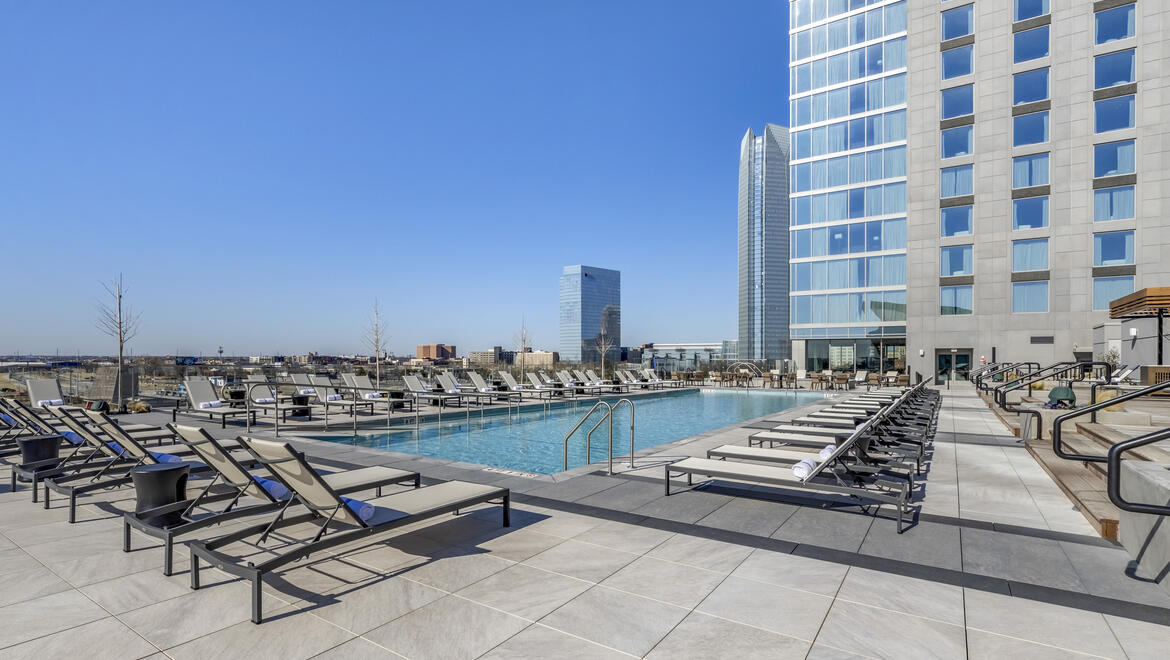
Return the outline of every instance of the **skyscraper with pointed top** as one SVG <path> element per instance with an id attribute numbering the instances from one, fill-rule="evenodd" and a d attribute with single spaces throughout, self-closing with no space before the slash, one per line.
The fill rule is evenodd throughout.
<path id="1" fill-rule="evenodd" d="M 738 357 L 743 360 L 776 360 L 790 357 L 789 322 L 789 203 L 788 199 L 789 133 L 786 127 L 766 123 L 763 132 L 757 136 L 750 127 L 741 143 L 738 207 Z"/>

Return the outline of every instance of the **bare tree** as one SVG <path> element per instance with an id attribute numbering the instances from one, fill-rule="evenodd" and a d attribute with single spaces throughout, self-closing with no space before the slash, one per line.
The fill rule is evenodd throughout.
<path id="1" fill-rule="evenodd" d="M 366 331 L 364 338 L 365 343 L 370 347 L 374 354 L 375 362 L 375 386 L 380 388 L 380 368 L 381 362 L 386 353 L 387 327 L 381 320 L 379 302 L 375 298 L 372 317 Z"/>
<path id="2" fill-rule="evenodd" d="M 601 377 L 603 380 L 606 376 L 605 367 L 605 355 L 614 347 L 614 343 L 607 335 L 605 322 L 603 321 L 600 326 L 600 331 L 595 341 L 595 347 L 600 356 L 601 364 Z"/>
<path id="3" fill-rule="evenodd" d="M 116 402 L 118 411 L 124 411 L 123 390 L 123 370 L 125 345 L 137 335 L 141 316 L 133 312 L 129 305 L 124 304 L 125 289 L 122 274 L 110 282 L 101 284 L 111 300 L 107 302 L 98 302 L 97 307 L 98 317 L 96 321 L 97 328 L 105 334 L 115 339 L 118 345 L 118 370 L 116 382 Z"/>
<path id="4" fill-rule="evenodd" d="M 526 319 L 522 318 L 522 324 L 520 329 L 515 338 L 518 346 L 517 357 L 519 359 L 520 377 L 523 378 L 525 362 L 526 362 L 526 354 L 531 345 L 531 339 L 526 326 Z"/>

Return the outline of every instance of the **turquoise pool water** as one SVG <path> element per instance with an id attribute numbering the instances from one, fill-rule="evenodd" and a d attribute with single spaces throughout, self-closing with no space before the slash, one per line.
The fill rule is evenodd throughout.
<path id="1" fill-rule="evenodd" d="M 488 415 L 482 421 L 473 406 L 469 423 L 462 413 L 451 414 L 451 420 L 391 431 L 350 436 L 311 436 L 322 440 L 535 473 L 549 474 L 562 471 L 564 438 L 591 406 L 590 401 L 579 406 L 525 412 L 511 415 Z M 670 442 L 743 421 L 823 399 L 822 394 L 752 391 L 689 391 L 635 398 L 635 448 L 642 449 Z M 623 404 L 614 415 L 614 455 L 626 455 L 629 451 L 629 407 Z M 569 445 L 569 468 L 585 464 L 585 435 L 594 422 L 590 420 L 575 434 Z M 608 437 L 605 424 L 592 435 L 592 462 L 606 461 Z M 616 397 L 605 400 L 616 402 Z"/>

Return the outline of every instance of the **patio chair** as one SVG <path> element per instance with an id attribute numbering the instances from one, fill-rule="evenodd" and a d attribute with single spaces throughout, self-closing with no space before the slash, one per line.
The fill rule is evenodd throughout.
<path id="1" fill-rule="evenodd" d="M 327 414 L 330 408 L 335 407 L 341 408 L 356 416 L 359 409 L 365 409 L 372 415 L 374 406 L 373 400 L 359 399 L 347 399 L 336 390 L 330 378 L 318 375 L 310 375 L 309 379 L 319 404 L 324 406 Z"/>
<path id="2" fill-rule="evenodd" d="M 178 538 L 209 527 L 240 518 L 275 511 L 285 505 L 290 488 L 277 473 L 266 471 L 264 476 L 251 472 L 216 440 L 202 428 L 182 425 L 171 425 L 181 442 L 215 473 L 196 496 L 176 503 L 138 512 L 126 512 L 123 516 L 123 552 L 131 552 L 131 529 L 163 541 L 164 551 L 163 575 L 172 575 L 174 541 Z M 421 485 L 419 473 L 382 466 L 374 466 L 337 472 L 317 471 L 320 478 L 338 493 L 348 495 L 372 489 L 381 497 L 383 486 L 409 484 L 416 488 Z M 162 516 L 178 515 L 178 522 L 161 526 L 154 522 Z M 210 509 L 208 505 L 221 505 Z"/>
<path id="3" fill-rule="evenodd" d="M 65 398 L 61 391 L 59 383 L 56 379 L 30 378 L 25 382 L 31 406 L 35 408 L 41 408 L 48 405 L 60 406 L 65 405 Z"/>
<path id="4" fill-rule="evenodd" d="M 453 400 L 457 403 L 461 401 L 461 394 L 448 394 L 444 392 L 437 392 L 430 388 L 425 387 L 417 376 L 409 375 L 403 377 L 408 392 L 412 395 L 416 402 L 420 399 L 427 401 L 432 405 L 437 405 L 441 408 L 449 401 Z"/>
<path id="5" fill-rule="evenodd" d="M 176 421 L 176 414 L 202 415 L 206 414 L 211 421 L 218 417 L 222 428 L 226 428 L 226 422 L 229 417 L 236 417 L 242 415 L 251 415 L 253 425 L 255 421 L 255 412 L 245 408 L 229 408 L 229 403 L 221 400 L 208 379 L 187 377 L 184 382 L 190 410 L 181 412 L 177 406 L 172 411 L 172 423 Z"/>
<path id="6" fill-rule="evenodd" d="M 527 388 L 520 384 L 515 379 L 509 372 L 502 370 L 498 372 L 505 385 L 509 390 L 520 394 L 521 398 L 526 394 L 533 394 L 538 398 L 551 398 L 552 391 L 543 388 L 539 389 Z"/>
<path id="7" fill-rule="evenodd" d="M 191 542 L 191 588 L 200 589 L 201 560 L 228 573 L 251 581 L 252 622 L 262 623 L 262 580 L 265 575 L 300 559 L 329 548 L 393 531 L 449 513 L 455 513 L 478 504 L 500 502 L 503 526 L 509 526 L 509 507 L 510 493 L 508 489 L 459 481 L 451 481 L 376 498 L 365 502 L 343 499 L 289 444 L 242 437 L 241 442 L 266 466 L 291 488 L 292 496 L 268 523 L 246 527 L 213 540 Z M 224 551 L 234 544 L 254 537 L 261 544 L 275 531 L 282 530 L 288 535 L 297 534 L 297 526 L 314 522 L 318 527 L 314 534 L 297 535 L 293 543 L 280 550 L 269 549 L 263 561 L 251 556 L 238 557 Z M 307 511 L 294 515 L 287 515 L 292 504 L 300 504 Z"/>

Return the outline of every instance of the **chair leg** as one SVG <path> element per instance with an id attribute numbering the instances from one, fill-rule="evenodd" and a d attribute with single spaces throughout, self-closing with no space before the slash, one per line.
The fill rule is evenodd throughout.
<path id="1" fill-rule="evenodd" d="M 262 622 L 262 585 L 260 575 L 256 574 L 252 579 L 252 622 L 258 624 Z"/>

